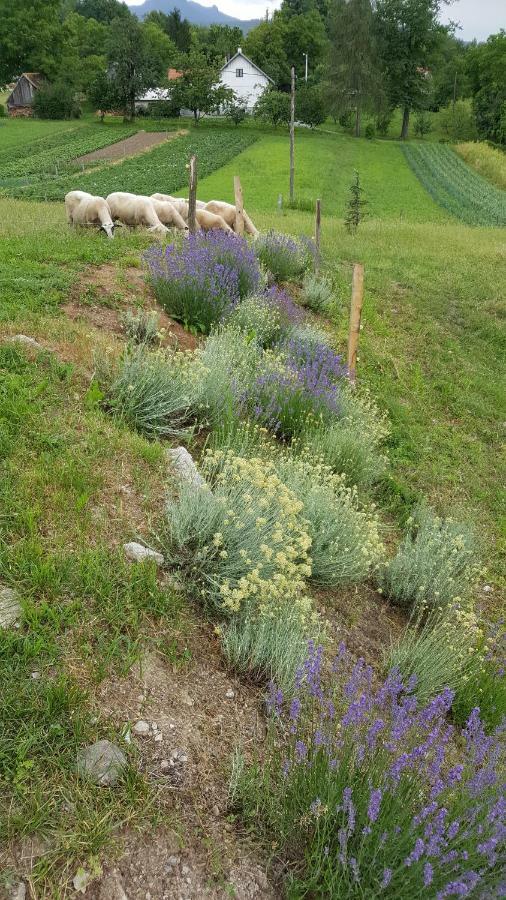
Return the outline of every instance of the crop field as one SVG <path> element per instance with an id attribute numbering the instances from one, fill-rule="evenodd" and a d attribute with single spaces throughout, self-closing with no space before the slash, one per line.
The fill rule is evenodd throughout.
<path id="1" fill-rule="evenodd" d="M 470 168 L 450 147 L 441 144 L 417 142 L 403 145 L 403 151 L 410 166 L 424 187 L 437 203 L 463 222 L 471 225 L 502 226 L 506 225 L 506 192 L 497 188 Z"/>
<path id="2" fill-rule="evenodd" d="M 502 150 L 493 147 L 484 142 L 466 142 L 455 146 L 456 151 L 468 165 L 480 174 L 480 175 L 500 188 L 506 191 L 506 153 Z"/>
<path id="3" fill-rule="evenodd" d="M 129 126 L 118 126 L 113 129 L 103 129 L 93 125 L 86 127 L 81 127 L 50 135 L 31 143 L 9 148 L 0 152 L 0 188 L 5 185 L 15 186 L 41 180 L 68 168 L 76 158 L 89 152 L 97 150 L 135 134 L 137 129 Z"/>
<path id="4" fill-rule="evenodd" d="M 8 193 L 13 196 L 36 199 L 61 200 L 68 191 L 77 188 L 104 196 L 116 190 L 124 190 L 148 195 L 157 191 L 169 193 L 183 186 L 187 180 L 186 165 L 191 154 L 196 153 L 199 158 L 199 173 L 204 177 L 230 160 L 256 140 L 256 135 L 225 129 L 221 131 L 196 131 L 159 146 L 145 154 L 125 160 L 117 164 L 107 164 L 79 175 L 44 178 L 24 186 L 15 186 L 8 189 Z M 109 136 L 108 144 L 112 142 Z"/>

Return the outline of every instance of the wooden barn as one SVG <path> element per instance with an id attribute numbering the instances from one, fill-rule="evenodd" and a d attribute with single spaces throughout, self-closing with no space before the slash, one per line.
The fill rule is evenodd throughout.
<path id="1" fill-rule="evenodd" d="M 43 78 L 41 74 L 28 72 L 21 75 L 7 100 L 8 115 L 16 117 L 23 116 L 31 116 L 33 112 L 32 107 L 35 93 L 41 86 L 43 82 Z"/>

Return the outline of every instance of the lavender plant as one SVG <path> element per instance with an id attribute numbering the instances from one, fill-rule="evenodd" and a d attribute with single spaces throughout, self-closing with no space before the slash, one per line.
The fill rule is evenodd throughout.
<path id="1" fill-rule="evenodd" d="M 273 287 L 262 294 L 248 297 L 240 304 L 234 307 L 229 317 L 230 323 L 237 327 L 264 348 L 271 347 L 275 344 L 284 336 L 290 333 L 294 325 L 302 320 L 302 312 L 287 293 Z"/>
<path id="2" fill-rule="evenodd" d="M 315 250 L 314 245 L 309 239 L 302 237 L 297 240 L 282 233 L 271 230 L 257 239 L 255 243 L 255 251 L 258 258 L 267 271 L 271 273 L 277 281 L 286 281 L 299 278 L 314 265 Z"/>
<path id="3" fill-rule="evenodd" d="M 396 555 L 384 570 L 381 580 L 381 588 L 389 598 L 400 605 L 409 607 L 424 604 L 428 606 L 448 605 L 455 596 L 467 596 L 480 571 L 477 559 L 477 550 L 474 535 L 470 527 L 462 523 L 455 522 L 451 518 L 441 519 L 426 507 L 417 507 L 408 523 L 409 530 Z"/>
<path id="4" fill-rule="evenodd" d="M 268 702 L 272 723 L 266 752 L 259 766 L 238 768 L 233 790 L 245 814 L 263 822 L 276 837 L 279 850 L 288 861 L 292 876 L 289 890 L 294 897 L 403 898 L 500 897 L 504 886 L 504 840 L 506 832 L 504 789 L 504 732 L 506 721 L 490 736 L 485 735 L 477 707 L 460 734 L 448 722 L 454 692 L 447 688 L 424 705 L 414 695 L 415 677 L 404 683 L 395 668 L 381 685 L 374 686 L 372 671 L 360 658 L 353 667 L 343 645 L 331 665 L 332 679 L 328 677 L 322 648 L 312 643 L 287 700 L 279 687 L 271 683 Z"/>
<path id="5" fill-rule="evenodd" d="M 161 304 L 172 317 L 187 327 L 206 334 L 238 302 L 258 289 L 261 279 L 260 270 L 254 253 L 245 240 L 235 235 L 219 231 L 205 232 L 190 235 L 180 248 L 175 242 L 164 247 L 152 246 L 144 255 L 144 261 L 155 293 Z"/>

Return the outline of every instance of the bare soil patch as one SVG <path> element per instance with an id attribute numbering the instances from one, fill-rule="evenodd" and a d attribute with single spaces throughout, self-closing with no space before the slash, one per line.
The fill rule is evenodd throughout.
<path id="1" fill-rule="evenodd" d="M 184 350 L 193 350 L 199 345 L 198 339 L 169 317 L 157 304 L 141 270 L 133 266 L 121 270 L 112 264 L 105 264 L 97 267 L 91 266 L 82 272 L 79 280 L 74 286 L 68 303 L 61 308 L 71 320 L 87 322 L 96 329 L 124 337 L 122 318 L 128 310 L 135 311 L 142 308 L 157 312 L 162 333 L 161 346 L 178 348 Z"/>
<path id="2" fill-rule="evenodd" d="M 172 140 L 184 133 L 183 131 L 171 132 L 149 132 L 141 131 L 130 137 L 79 157 L 74 161 L 80 164 L 85 164 L 97 161 L 112 161 L 134 156 L 162 143 L 168 141 Z"/>

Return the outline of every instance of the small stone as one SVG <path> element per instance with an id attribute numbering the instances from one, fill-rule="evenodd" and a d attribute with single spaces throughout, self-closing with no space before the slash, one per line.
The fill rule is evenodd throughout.
<path id="1" fill-rule="evenodd" d="M 214 815 L 217 817 L 220 815 L 220 811 L 218 806 L 216 805 L 214 805 L 212 810 Z"/>
<path id="2" fill-rule="evenodd" d="M 163 740 L 163 734 L 160 732 L 159 732 L 155 734 L 154 738 L 155 742 L 162 742 Z"/>
<path id="3" fill-rule="evenodd" d="M 227 690 L 225 695 L 227 699 L 234 699 L 235 695 L 234 689 L 230 688 Z"/>
<path id="4" fill-rule="evenodd" d="M 183 865 L 181 868 L 181 873 L 184 877 L 185 876 L 189 875 L 190 871 L 190 869 L 187 865 Z"/>
<path id="5" fill-rule="evenodd" d="M 0 628 L 7 628 L 18 621 L 22 614 L 22 609 L 18 599 L 18 595 L 16 591 L 7 587 L 0 587 Z"/>
<path id="6" fill-rule="evenodd" d="M 158 726 L 156 722 L 152 722 L 151 725 L 152 730 L 156 733 L 158 730 Z"/>
<path id="7" fill-rule="evenodd" d="M 160 566 L 164 564 L 164 558 L 162 554 L 144 546 L 136 542 L 130 542 L 123 545 L 123 548 L 128 559 L 135 562 L 141 562 L 147 559 L 153 560 Z"/>
<path id="8" fill-rule="evenodd" d="M 150 727 L 149 723 L 143 720 L 140 720 L 134 725 L 133 730 L 136 735 L 143 736 L 148 735 L 150 731 Z"/>
<path id="9" fill-rule="evenodd" d="M 188 757 L 185 753 L 181 754 L 178 756 L 179 762 L 183 763 L 183 764 L 188 762 Z"/>
<path id="10" fill-rule="evenodd" d="M 73 879 L 72 883 L 77 893 L 85 894 L 88 886 L 93 879 L 93 875 L 89 872 L 83 869 L 84 868 L 79 868 L 76 874 Z"/>
<path id="11" fill-rule="evenodd" d="M 166 772 L 170 767 L 170 764 L 168 760 L 164 759 L 165 760 L 162 760 L 160 764 L 160 768 L 162 772 Z"/>
<path id="12" fill-rule="evenodd" d="M 25 900 L 26 896 L 26 886 L 24 882 L 20 881 L 19 883 L 12 886 L 12 891 L 9 896 L 9 900 Z"/>
<path id="13" fill-rule="evenodd" d="M 166 454 L 171 466 L 179 477 L 183 480 L 188 482 L 196 487 L 201 487 L 205 485 L 205 481 L 199 472 L 191 455 L 184 447 L 181 446 L 174 449 L 167 450 Z"/>
<path id="14" fill-rule="evenodd" d="M 38 671 L 35 671 L 31 672 L 31 678 L 34 680 L 39 680 L 41 676 L 40 672 Z"/>
<path id="15" fill-rule="evenodd" d="M 171 868 L 178 866 L 180 861 L 180 857 L 178 856 L 170 856 L 167 861 L 167 866 Z"/>
<path id="16" fill-rule="evenodd" d="M 174 723 L 170 723 L 169 727 L 171 730 L 175 730 L 176 727 Z"/>
<path id="17" fill-rule="evenodd" d="M 491 585 L 486 584 L 486 585 L 483 586 L 483 592 L 488 593 L 493 591 L 493 589 Z"/>
<path id="18" fill-rule="evenodd" d="M 44 348 L 41 344 L 32 337 L 22 334 L 18 334 L 10 337 L 9 341 L 13 342 L 31 346 L 35 349 L 39 350 L 43 350 Z"/>
<path id="19" fill-rule="evenodd" d="M 97 784 L 104 786 L 111 786 L 115 784 L 127 764 L 126 756 L 118 746 L 107 740 L 100 740 L 81 751 L 78 755 L 78 770 L 80 774 L 89 778 Z"/>

